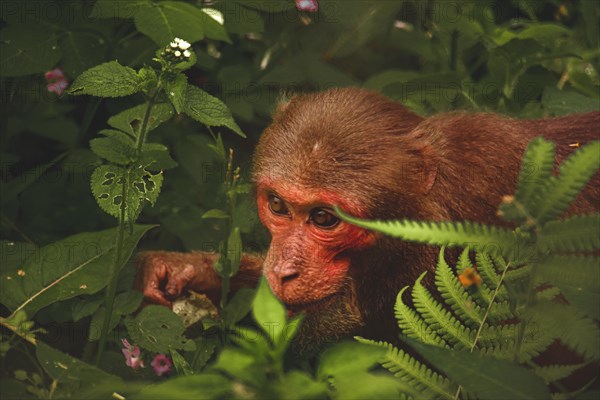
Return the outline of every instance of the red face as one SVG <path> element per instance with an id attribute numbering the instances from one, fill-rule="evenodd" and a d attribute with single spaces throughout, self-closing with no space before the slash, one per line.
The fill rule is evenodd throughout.
<path id="1" fill-rule="evenodd" d="M 332 207 L 337 205 L 347 212 L 359 216 L 363 214 L 357 206 L 338 194 L 295 187 L 284 183 L 267 182 L 263 181 L 258 184 L 258 208 L 261 221 L 269 230 L 272 236 L 271 244 L 265 261 L 264 272 L 274 293 L 284 302 L 290 312 L 314 311 L 334 299 L 344 285 L 351 263 L 349 250 L 357 250 L 371 245 L 375 238 L 373 234 L 365 230 L 346 223 L 337 218 Z"/>

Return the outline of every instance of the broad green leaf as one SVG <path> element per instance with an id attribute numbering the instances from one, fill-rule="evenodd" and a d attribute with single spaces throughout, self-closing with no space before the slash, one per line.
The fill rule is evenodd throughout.
<path id="1" fill-rule="evenodd" d="M 152 205 L 156 202 L 162 185 L 163 177 L 161 172 L 153 174 L 141 166 L 126 168 L 115 165 L 104 165 L 95 169 L 91 178 L 91 184 L 92 192 L 100 208 L 117 219 L 121 218 L 121 204 L 125 201 L 125 221 L 134 222 L 139 215 L 146 201 Z"/>
<path id="2" fill-rule="evenodd" d="M 149 351 L 159 353 L 168 353 L 173 349 L 182 349 L 186 351 L 191 351 L 195 350 L 195 343 L 183 336 L 185 328 L 180 318 L 165 306 L 151 305 L 143 308 L 141 312 L 134 318 L 129 317 L 125 321 L 125 325 L 132 342 Z"/>
<path id="3" fill-rule="evenodd" d="M 258 324 L 271 339 L 273 343 L 277 343 L 286 326 L 286 311 L 283 305 L 277 297 L 272 292 L 265 278 L 261 278 L 253 304 L 253 316 Z"/>
<path id="4" fill-rule="evenodd" d="M 183 111 L 185 100 L 187 84 L 187 77 L 182 73 L 178 74 L 165 80 L 163 84 L 165 93 L 171 102 L 177 113 L 181 113 Z"/>
<path id="5" fill-rule="evenodd" d="M 225 104 L 220 100 L 210 95 L 204 91 L 194 86 L 187 85 L 185 105 L 183 112 L 197 121 L 209 126 L 225 126 L 235 132 L 240 136 L 245 137 L 245 135 L 233 119 L 230 112 Z"/>
<path id="6" fill-rule="evenodd" d="M 211 8 L 202 8 L 201 11 L 209 17 L 204 19 L 204 29 L 206 37 L 210 39 L 223 41 L 231 44 L 231 41 L 224 26 L 224 17 L 221 11 Z"/>
<path id="7" fill-rule="evenodd" d="M 216 363 L 212 367 L 212 369 L 220 370 L 225 372 L 229 375 L 247 382 L 256 382 L 260 375 L 265 373 L 255 366 L 256 362 L 252 355 L 240 349 L 234 348 L 225 348 L 219 355 Z"/>
<path id="8" fill-rule="evenodd" d="M 176 167 L 177 163 L 172 159 L 166 146 L 158 143 L 145 143 L 142 147 L 141 157 L 140 162 L 142 165 L 146 165 L 146 169 L 153 171 L 160 171 Z"/>
<path id="9" fill-rule="evenodd" d="M 160 3 L 151 3 L 151 6 L 141 8 L 135 13 L 134 20 L 137 29 L 141 32 L 149 37 L 160 46 L 164 46 L 171 42 L 174 38 L 180 38 L 192 43 L 200 40 L 204 38 L 204 28 L 206 21 L 210 17 L 198 8 L 190 4 L 177 1 L 165 1 Z"/>
<path id="10" fill-rule="evenodd" d="M 595 111 L 600 109 L 600 103 L 597 98 L 592 98 L 582 94 L 574 90 L 567 88 L 560 90 L 554 87 L 545 87 L 542 97 L 541 102 L 545 110 L 552 115 L 557 116 L 567 115 L 576 112 L 582 113 Z"/>
<path id="11" fill-rule="evenodd" d="M 103 304 L 104 298 L 100 296 L 83 296 L 85 297 L 73 305 L 72 311 L 73 321 L 78 321 L 81 319 L 91 315 L 95 313 L 100 307 Z"/>
<path id="12" fill-rule="evenodd" d="M 200 398 L 212 399 L 221 398 L 226 398 L 232 389 L 232 382 L 221 374 L 204 374 L 187 376 L 174 378 L 155 385 L 149 385 L 142 389 L 140 393 L 129 398 L 142 400 L 162 400 L 166 399 L 175 400 L 186 400 Z"/>
<path id="13" fill-rule="evenodd" d="M 123 131 L 134 137 L 136 137 L 141 129 L 147 108 L 147 104 L 141 104 L 125 110 L 120 113 L 109 118 L 108 123 L 112 127 Z M 147 128 L 149 133 L 151 131 L 172 117 L 173 113 L 173 107 L 167 103 L 160 103 L 153 106 L 148 120 L 148 124 Z"/>
<path id="14" fill-rule="evenodd" d="M 450 379 L 459 384 L 469 393 L 473 394 L 480 398 L 501 400 L 510 399 L 550 399 L 550 393 L 544 381 L 531 370 L 511 362 L 464 351 L 459 351 L 426 345 L 411 339 L 407 339 L 408 343 L 436 368 L 446 374 Z"/>
<path id="15" fill-rule="evenodd" d="M 131 141 L 124 135 L 116 136 L 100 138 L 95 138 L 90 141 L 90 148 L 95 154 L 110 162 L 121 165 L 127 165 L 132 161 L 135 150 Z"/>
<path id="16" fill-rule="evenodd" d="M 76 296 L 95 293 L 105 287 L 109 280 L 110 267 L 113 263 L 116 232 L 116 228 L 97 232 L 83 233 L 69 237 L 41 248 L 28 258 L 15 272 L 2 273 L 2 282 L 11 281 L 12 285 L 6 285 L 0 293 L 1 302 L 12 310 L 24 310 L 30 318 L 40 309 L 55 302 L 68 299 Z M 140 238 L 153 225 L 134 225 L 132 234 L 126 238 L 122 256 L 123 264 L 127 261 Z"/>
<path id="17" fill-rule="evenodd" d="M 366 371 L 378 363 L 378 362 L 386 353 L 387 349 L 383 347 L 369 344 L 354 342 L 344 342 L 338 344 L 322 353 L 317 372 L 317 377 L 321 380 L 325 380 L 330 377 L 337 377 L 345 375 L 351 375 L 358 371 Z"/>
<path id="18" fill-rule="evenodd" d="M 73 95 L 90 95 L 102 97 L 120 97 L 134 94 L 140 90 L 140 81 L 136 72 L 131 68 L 121 65 L 116 61 L 111 61 L 96 66 L 87 70 L 77 77 L 67 92 Z"/>
<path id="19" fill-rule="evenodd" d="M 55 66 L 62 56 L 61 50 L 58 46 L 55 33 L 43 30 L 27 25 L 15 25 L 4 27 L 0 32 L 0 75 L 5 77 L 22 76 L 49 71 Z"/>
<path id="20" fill-rule="evenodd" d="M 81 384 L 89 388 L 90 386 L 99 388 L 106 387 L 106 395 L 110 395 L 115 389 L 114 387 L 123 383 L 119 377 L 109 374 L 101 369 L 85 363 L 60 351 L 56 350 L 42 342 L 38 342 L 36 348 L 36 355 L 40 364 L 52 379 L 59 381 L 62 385 L 68 385 Z"/>
<path id="21" fill-rule="evenodd" d="M 220 4 L 225 16 L 225 27 L 228 32 L 235 34 L 258 33 L 264 32 L 264 21 L 259 12 L 249 8 L 240 8 L 239 5 L 234 2 L 225 2 Z"/>
<path id="22" fill-rule="evenodd" d="M 252 303 L 255 295 L 255 291 L 248 288 L 242 288 L 236 292 L 232 299 L 227 303 L 223 312 L 223 317 L 228 324 L 235 324 L 248 314 L 248 313 L 252 307 Z"/>
<path id="23" fill-rule="evenodd" d="M 277 394 L 276 397 L 283 400 L 304 399 L 322 399 L 326 397 L 327 386 L 325 382 L 318 382 L 305 372 L 296 370 L 294 370 L 283 376 L 282 380 L 273 382 L 273 387 Z"/>
<path id="24" fill-rule="evenodd" d="M 184 357 L 177 351 L 172 349 L 170 352 L 170 355 L 174 366 L 178 376 L 186 376 L 193 375 L 194 373 L 191 367 Z"/>
<path id="25" fill-rule="evenodd" d="M 395 70 L 389 70 L 377 74 L 372 76 L 364 83 L 364 87 L 376 90 L 383 90 L 387 86 L 393 84 L 400 84 L 405 83 L 414 79 L 421 75 L 417 72 L 413 71 Z"/>
<path id="26" fill-rule="evenodd" d="M 67 75 L 73 78 L 78 76 L 88 69 L 103 62 L 106 58 L 106 52 L 109 44 L 99 35 L 91 31 L 67 31 L 60 36 L 59 43 L 61 49 L 63 53 L 63 57 L 61 61 L 61 65 Z"/>

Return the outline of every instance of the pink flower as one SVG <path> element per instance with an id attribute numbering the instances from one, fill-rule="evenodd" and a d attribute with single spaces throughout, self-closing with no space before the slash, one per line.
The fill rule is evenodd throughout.
<path id="1" fill-rule="evenodd" d="M 318 4 L 316 0 L 296 0 L 296 8 L 300 11 L 304 11 L 308 12 L 315 13 L 318 11 Z"/>
<path id="2" fill-rule="evenodd" d="M 47 89 L 49 92 L 53 92 L 60 96 L 64 91 L 68 87 L 69 83 L 64 74 L 61 68 L 55 68 L 54 70 L 46 72 L 44 76 L 47 82 Z"/>
<path id="3" fill-rule="evenodd" d="M 125 339 L 121 339 L 124 347 L 122 351 L 125 357 L 126 365 L 134 369 L 143 368 L 145 367 L 143 360 L 140 357 L 140 350 L 138 346 L 133 346 Z"/>
<path id="4" fill-rule="evenodd" d="M 157 376 L 162 376 L 171 372 L 172 361 L 169 357 L 163 354 L 157 354 L 151 363 L 151 364 Z"/>

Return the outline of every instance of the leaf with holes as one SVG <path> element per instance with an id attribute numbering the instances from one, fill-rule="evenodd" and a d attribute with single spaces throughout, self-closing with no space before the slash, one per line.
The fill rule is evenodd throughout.
<path id="1" fill-rule="evenodd" d="M 104 165 L 97 168 L 92 175 L 91 180 L 92 193 L 101 208 L 110 215 L 120 219 L 121 212 L 121 204 L 125 199 L 125 221 L 135 221 L 141 211 L 145 201 L 153 205 L 158 197 L 164 176 L 160 172 L 154 174 L 148 171 L 141 165 L 134 166 L 126 168 L 115 165 Z"/>
<path id="2" fill-rule="evenodd" d="M 131 136 L 136 137 L 143 121 L 147 107 L 147 104 L 140 104 L 111 117 L 108 121 L 108 124 L 114 128 L 127 133 Z M 170 118 L 173 114 L 173 108 L 167 103 L 160 103 L 154 105 L 149 116 L 147 130 L 151 131 Z"/>
<path id="3" fill-rule="evenodd" d="M 162 306 L 154 305 L 146 306 L 135 318 L 126 318 L 125 324 L 130 337 L 134 343 L 147 350 L 160 353 L 167 353 L 173 349 L 182 349 L 186 351 L 195 351 L 195 343 L 183 336 L 185 328 L 180 318 L 170 310 Z"/>

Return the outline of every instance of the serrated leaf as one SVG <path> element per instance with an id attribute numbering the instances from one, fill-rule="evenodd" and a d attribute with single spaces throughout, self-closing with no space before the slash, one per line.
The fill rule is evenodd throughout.
<path id="1" fill-rule="evenodd" d="M 559 252 L 578 252 L 593 251 L 600 248 L 600 213 L 596 214 L 575 216 L 565 220 L 553 221 L 546 224 L 540 233 L 538 245 L 542 251 Z"/>
<path id="2" fill-rule="evenodd" d="M 120 97 L 130 95 L 139 91 L 141 83 L 135 70 L 131 68 L 121 65 L 116 61 L 110 61 L 91 68 L 82 73 L 73 83 L 67 92 L 73 95 L 90 95 L 102 97 Z"/>
<path id="3" fill-rule="evenodd" d="M 142 124 L 147 108 L 147 104 L 141 104 L 123 111 L 118 114 L 113 116 L 108 120 L 108 124 L 114 128 L 125 132 L 133 137 L 137 136 Z M 173 109 L 171 105 L 167 103 L 160 103 L 154 105 L 149 116 L 147 130 L 151 131 L 172 117 L 173 113 Z"/>
<path id="4" fill-rule="evenodd" d="M 176 167 L 178 164 L 172 159 L 166 146 L 158 143 L 145 143 L 142 147 L 140 162 L 142 165 L 146 165 L 146 169 L 153 171 L 160 171 Z"/>
<path id="5" fill-rule="evenodd" d="M 521 164 L 521 169 L 518 179 L 517 190 L 515 194 L 515 199 L 523 205 L 527 210 L 531 205 L 531 201 L 534 196 L 543 186 L 548 178 L 552 176 L 555 156 L 555 146 L 553 142 L 544 139 L 540 137 L 533 140 L 529 143 Z"/>
<path id="6" fill-rule="evenodd" d="M 95 154 L 110 162 L 121 165 L 126 165 L 131 162 L 135 150 L 131 141 L 123 135 L 118 136 L 114 136 L 101 138 L 95 138 L 90 141 L 90 148 Z"/>
<path id="7" fill-rule="evenodd" d="M 235 132 L 240 136 L 245 137 L 245 135 L 233 119 L 229 110 L 225 104 L 220 100 L 210 95 L 204 91 L 194 86 L 187 85 L 185 105 L 183 111 L 186 114 L 197 121 L 202 123 L 207 126 L 224 126 Z"/>
<path id="8" fill-rule="evenodd" d="M 164 90 L 170 102 L 171 102 L 177 113 L 181 113 L 183 111 L 185 100 L 187 84 L 187 78 L 184 74 L 180 73 L 164 81 Z"/>
<path id="9" fill-rule="evenodd" d="M 93 294 L 105 287 L 110 278 L 110 266 L 113 262 L 113 254 L 117 228 L 96 232 L 91 232 L 74 235 L 41 248 L 34 253 L 21 265 L 15 269 L 17 273 L 11 272 L 4 272 L 0 278 L 4 282 L 11 281 L 12 285 L 6 285 L 0 293 L 0 301 L 12 310 L 24 310 L 30 318 L 40 309 L 55 302 L 86 294 Z M 125 263 L 143 234 L 153 226 L 149 225 L 134 225 L 132 235 L 126 237 L 122 258 Z"/>
<path id="10" fill-rule="evenodd" d="M 147 350 L 158 353 L 167 353 L 174 349 L 182 349 L 187 351 L 191 351 L 195 350 L 195 343 L 184 337 L 185 328 L 180 318 L 165 306 L 151 305 L 143 308 L 141 312 L 134 318 L 126 318 L 125 325 L 130 336 L 133 342 Z"/>
<path id="11" fill-rule="evenodd" d="M 29 25 L 15 25 L 4 27 L 0 32 L 0 53 L 3 55 L 0 58 L 0 75 L 6 77 L 21 76 L 48 71 L 53 68 L 62 56 L 61 50 L 58 46 L 55 33 L 44 30 L 40 30 Z"/>
<path id="12" fill-rule="evenodd" d="M 126 168 L 115 165 L 104 165 L 95 169 L 91 178 L 91 186 L 93 195 L 101 208 L 110 215 L 119 219 L 121 216 L 121 204 L 125 201 L 125 221 L 133 222 L 138 216 L 146 201 L 153 205 L 157 199 L 162 185 L 163 177 L 162 173 L 153 174 L 140 165 Z"/>
<path id="13" fill-rule="evenodd" d="M 277 343 L 286 326 L 286 311 L 283 305 L 277 297 L 272 292 L 265 278 L 261 278 L 253 304 L 253 316 L 260 327 L 271 339 L 273 343 Z"/>
<path id="14" fill-rule="evenodd" d="M 205 22 L 209 17 L 198 8 L 190 4 L 177 1 L 166 1 L 159 3 L 153 3 L 148 7 L 142 7 L 135 13 L 134 20 L 137 30 L 148 36 L 156 43 L 160 46 L 165 46 L 175 38 L 180 38 L 192 43 L 204 38 L 204 28 Z"/>

